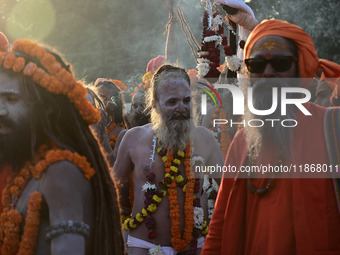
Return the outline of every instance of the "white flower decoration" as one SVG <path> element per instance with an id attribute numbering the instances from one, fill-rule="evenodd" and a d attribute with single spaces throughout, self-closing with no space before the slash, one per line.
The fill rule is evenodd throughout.
<path id="1" fill-rule="evenodd" d="M 200 156 L 193 156 L 192 159 L 193 164 L 197 163 L 198 164 L 203 164 L 204 163 L 204 159 Z"/>
<path id="2" fill-rule="evenodd" d="M 162 250 L 161 246 L 157 245 L 158 246 L 155 246 L 149 249 L 149 250 L 148 254 L 151 255 L 165 255 L 164 251 Z"/>
<path id="3" fill-rule="evenodd" d="M 213 199 L 208 199 L 208 218 L 210 219 L 212 218 L 213 210 L 214 212 L 215 200 Z"/>
<path id="4" fill-rule="evenodd" d="M 222 43 L 222 37 L 217 35 L 212 35 L 214 36 L 208 36 L 204 38 L 204 42 L 215 42 L 215 47 L 216 47 Z"/>
<path id="5" fill-rule="evenodd" d="M 202 225 L 204 220 L 204 213 L 203 208 L 199 207 L 194 207 L 194 227 L 198 229 L 203 229 Z"/>
<path id="6" fill-rule="evenodd" d="M 219 30 L 219 26 L 222 26 L 223 24 L 223 19 L 221 15 L 217 15 L 215 16 L 217 17 L 213 18 L 212 23 L 213 30 L 217 32 Z"/>
<path id="7" fill-rule="evenodd" d="M 205 77 L 204 76 L 208 73 L 210 69 L 209 64 L 210 64 L 210 60 L 209 60 L 205 58 L 199 58 L 198 60 L 197 58 L 198 64 L 196 67 L 198 69 L 198 73 L 197 77 L 201 79 Z"/>
<path id="8" fill-rule="evenodd" d="M 210 184 L 210 183 L 208 175 L 204 175 L 204 179 L 203 183 L 202 188 L 205 193 L 207 193 L 208 188 L 209 190 Z"/>
<path id="9" fill-rule="evenodd" d="M 199 51 L 198 53 L 199 57 L 205 56 L 209 55 L 209 51 Z"/>
<path id="10" fill-rule="evenodd" d="M 155 184 L 151 184 L 148 182 L 146 182 L 142 187 L 142 191 L 147 191 L 148 189 L 153 190 L 157 190 L 157 188 Z"/>
<path id="11" fill-rule="evenodd" d="M 237 72 L 240 67 L 242 63 L 242 60 L 238 57 L 235 55 L 231 55 L 233 56 L 226 56 L 225 59 L 225 63 L 228 68 L 232 71 Z"/>

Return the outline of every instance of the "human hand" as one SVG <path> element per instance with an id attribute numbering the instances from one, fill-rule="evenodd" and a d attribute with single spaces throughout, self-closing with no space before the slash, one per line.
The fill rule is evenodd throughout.
<path id="1" fill-rule="evenodd" d="M 243 27 L 246 29 L 250 30 L 254 29 L 254 28 L 258 23 L 252 10 L 248 5 L 243 2 L 243 0 L 214 0 L 215 3 L 221 5 L 226 5 L 233 8 L 238 9 L 237 13 L 233 14 L 227 14 L 226 17 L 227 20 L 230 20 Z"/>

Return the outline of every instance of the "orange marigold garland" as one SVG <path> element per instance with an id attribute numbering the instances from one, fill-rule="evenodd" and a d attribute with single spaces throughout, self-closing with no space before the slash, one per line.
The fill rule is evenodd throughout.
<path id="1" fill-rule="evenodd" d="M 160 191 L 153 182 L 155 178 L 155 173 L 149 172 L 146 177 L 148 181 L 143 186 L 143 191 L 145 191 L 145 206 L 140 213 L 136 213 L 136 217 L 125 219 L 123 225 L 123 229 L 127 231 L 137 228 L 144 220 L 146 226 L 149 231 L 148 238 L 152 239 L 156 237 L 155 226 L 156 223 L 151 215 L 156 212 L 159 204 L 164 196 L 168 193 L 169 197 L 170 210 L 169 214 L 171 219 L 171 242 L 174 248 L 180 252 L 186 251 L 186 254 L 196 254 L 197 246 L 197 239 L 200 234 L 206 235 L 208 231 L 207 221 L 203 220 L 198 224 L 194 223 L 194 212 L 198 207 L 203 211 L 200 205 L 200 199 L 195 197 L 194 193 L 199 193 L 200 189 L 200 180 L 193 177 L 191 170 L 191 147 L 187 146 L 185 152 L 179 150 L 175 155 L 171 150 L 160 147 L 157 151 L 161 157 L 165 167 L 165 174 L 164 178 L 160 183 Z M 184 219 L 185 221 L 183 238 L 181 235 L 180 218 L 178 199 L 177 187 L 181 187 L 185 193 Z M 184 159 L 185 173 L 186 179 L 182 176 L 178 168 L 181 164 L 182 157 Z M 186 250 L 190 244 L 190 250 Z"/>
<path id="2" fill-rule="evenodd" d="M 19 39 L 14 42 L 10 53 L 2 52 L 0 54 L 0 65 L 7 69 L 11 69 L 15 72 L 21 72 L 26 76 L 32 77 L 33 81 L 53 94 L 62 94 L 68 97 L 85 121 L 89 124 L 97 123 L 100 119 L 100 112 L 96 109 L 93 106 L 85 97 L 87 91 L 81 82 L 77 82 L 73 75 L 64 68 L 61 65 L 52 54 L 48 53 L 48 51 L 34 42 L 27 39 Z M 35 63 L 31 62 L 26 63 L 27 60 L 23 57 L 16 57 L 15 52 L 20 52 L 33 57 L 39 60 L 44 69 L 38 67 Z"/>
<path id="3" fill-rule="evenodd" d="M 13 255 L 17 254 L 20 242 L 20 228 L 22 221 L 22 217 L 20 213 L 16 210 L 12 209 L 7 212 L 6 211 L 4 216 L 2 215 L 1 219 L 5 221 L 0 223 L 4 226 L 2 230 L 3 231 L 2 236 L 3 236 L 1 250 L 1 254 L 6 255 Z"/>
<path id="4" fill-rule="evenodd" d="M 36 179 L 40 179 L 44 171 L 52 164 L 59 161 L 66 160 L 75 164 L 84 174 L 85 178 L 89 179 L 95 174 L 95 170 L 90 165 L 86 158 L 78 154 L 65 150 L 55 149 L 47 150 L 47 146 L 42 146 L 38 151 L 37 160 L 40 160 L 34 167 L 31 162 L 27 162 L 17 175 L 8 178 L 8 183 L 2 193 L 2 202 L 4 206 L 4 209 L 0 217 L 0 254 L 5 255 L 33 255 L 35 252 L 36 243 L 39 230 L 40 218 L 40 212 L 42 200 L 42 195 L 38 192 L 33 192 L 30 196 L 28 202 L 28 208 L 23 233 L 20 240 L 20 235 L 21 225 L 23 221 L 22 216 L 15 208 L 16 203 L 25 187 L 30 179 L 32 174 Z"/>
<path id="5" fill-rule="evenodd" d="M 34 254 L 37 242 L 37 238 L 39 230 L 40 218 L 40 212 L 42 200 L 42 195 L 38 192 L 33 192 L 30 196 L 29 200 L 28 201 L 28 209 L 25 221 L 25 225 L 21 243 L 20 244 L 18 255 Z"/>
<path id="6" fill-rule="evenodd" d="M 183 238 L 181 238 L 180 223 L 180 218 L 176 186 L 176 182 L 177 181 L 173 180 L 168 191 L 169 193 L 170 208 L 171 228 L 171 242 L 173 246 L 176 250 L 181 252 L 185 250 L 191 242 L 192 238 L 193 226 L 194 221 L 193 214 L 193 198 L 195 179 L 191 177 L 190 152 L 190 146 L 187 146 L 185 154 L 185 162 L 184 160 L 185 167 L 185 171 L 188 181 L 186 185 L 185 200 L 185 209 L 184 207 L 185 215 L 185 222 Z"/>
<path id="7" fill-rule="evenodd" d="M 111 148 L 114 149 L 117 138 L 115 135 L 111 135 L 110 137 L 110 133 L 117 127 L 117 124 L 115 123 L 111 123 L 107 129 L 106 132 L 109 137 L 110 143 Z M 125 128 L 124 123 L 119 123 L 118 126 Z"/>
<path id="8" fill-rule="evenodd" d="M 85 178 L 89 181 L 94 174 L 95 174 L 95 170 L 91 167 L 90 163 L 87 161 L 86 157 L 82 156 L 77 153 L 74 153 L 68 150 L 64 150 L 56 149 L 55 150 L 51 150 L 47 152 L 45 159 L 42 160 L 37 163 L 32 169 L 32 174 L 35 179 L 40 179 L 43 173 L 47 168 L 47 167 L 53 163 L 64 160 L 69 161 L 76 165 L 83 173 Z"/>

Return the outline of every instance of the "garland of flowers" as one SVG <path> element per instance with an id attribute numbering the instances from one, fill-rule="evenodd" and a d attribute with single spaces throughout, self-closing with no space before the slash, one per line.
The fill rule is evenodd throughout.
<path id="1" fill-rule="evenodd" d="M 142 189 L 145 193 L 144 207 L 140 213 L 137 213 L 135 217 L 126 219 L 123 224 L 123 230 L 128 231 L 138 227 L 141 223 L 145 221 L 146 226 L 149 231 L 148 238 L 153 240 L 158 234 L 154 231 L 156 224 L 152 216 L 156 211 L 163 197 L 167 194 L 166 190 L 168 190 L 170 207 L 171 229 L 171 242 L 174 248 L 178 251 L 184 251 L 191 244 L 187 254 L 195 254 L 197 249 L 197 239 L 200 234 L 206 235 L 208 231 L 208 227 L 207 223 L 204 219 L 204 212 L 200 205 L 200 199 L 192 194 L 200 192 L 200 180 L 191 177 L 191 151 L 189 145 L 184 152 L 179 150 L 175 155 L 172 151 L 161 147 L 156 150 L 161 155 L 165 168 L 165 177 L 160 183 L 160 191 L 153 182 L 155 178 L 155 173 L 149 172 L 146 177 L 148 181 L 144 184 Z M 183 238 L 181 238 L 179 218 L 180 220 L 176 186 L 181 187 L 185 193 L 185 224 Z M 178 167 L 184 157 L 186 180 L 179 171 Z"/>
<path id="2" fill-rule="evenodd" d="M 109 136 L 110 143 L 110 147 L 113 149 L 114 149 L 117 138 L 115 135 L 111 135 L 112 136 Z M 106 131 L 107 135 L 110 135 L 111 132 L 116 128 L 117 124 L 115 123 L 111 123 L 107 129 Z M 121 124 L 118 124 L 118 126 L 125 128 L 124 124 L 123 123 L 119 123 Z"/>
<path id="3" fill-rule="evenodd" d="M 162 199 L 166 194 L 166 190 L 158 190 L 155 184 L 149 183 L 154 181 L 155 177 L 154 173 L 149 173 L 147 176 L 148 181 L 143 186 L 142 191 L 145 191 L 144 207 L 141 212 L 136 214 L 135 218 L 126 218 L 123 224 L 123 228 L 125 231 L 129 231 L 138 227 L 142 223 L 146 220 L 146 225 L 149 231 L 148 238 L 151 239 L 155 238 L 157 236 L 154 230 L 155 226 L 155 222 L 151 216 L 158 208 L 158 206 Z"/>
<path id="4" fill-rule="evenodd" d="M 173 179 L 168 190 L 169 194 L 170 209 L 171 227 L 171 242 L 173 246 L 177 251 L 181 252 L 185 250 L 192 241 L 192 236 L 194 220 L 193 217 L 194 217 L 193 198 L 195 179 L 191 177 L 190 151 L 190 146 L 187 146 L 185 153 L 185 158 L 184 163 L 185 169 L 185 173 L 188 181 L 186 185 L 185 200 L 184 213 L 185 211 L 185 220 L 183 238 L 181 238 L 180 221 L 180 216 L 177 195 L 176 183 L 176 179 Z"/>
<path id="5" fill-rule="evenodd" d="M 211 219 L 212 217 L 213 211 L 215 206 L 215 202 L 216 200 L 219 187 L 215 180 L 213 178 L 209 178 L 207 173 L 206 175 L 205 173 L 204 178 L 203 186 L 202 188 L 206 195 L 207 195 L 208 201 L 208 218 Z"/>
<path id="6" fill-rule="evenodd" d="M 28 208 L 23 233 L 20 240 L 20 234 L 21 225 L 23 220 L 21 215 L 18 210 L 14 209 L 17 202 L 23 190 L 24 190 L 32 175 L 36 179 L 40 179 L 44 171 L 52 164 L 59 161 L 66 160 L 75 164 L 84 174 L 85 178 L 89 179 L 96 173 L 90 165 L 85 157 L 79 155 L 66 150 L 55 149 L 47 150 L 47 146 L 42 146 L 38 151 L 37 159 L 39 162 L 34 166 L 31 161 L 26 163 L 16 176 L 10 176 L 8 179 L 8 183 L 2 193 L 2 202 L 5 208 L 0 217 L 0 253 L 3 255 L 33 255 L 35 251 L 40 221 L 40 212 L 42 200 L 42 195 L 38 192 L 33 192 L 30 196 L 28 202 Z"/>
<path id="7" fill-rule="evenodd" d="M 74 152 L 74 153 L 68 150 L 52 149 L 47 152 L 45 158 L 37 163 L 31 170 L 33 177 L 37 180 L 41 178 L 44 172 L 50 165 L 59 161 L 61 161 L 65 160 L 70 162 L 74 164 L 83 172 L 84 176 L 87 180 L 90 180 L 91 178 L 95 173 L 95 171 L 87 160 L 85 156 L 82 156 L 77 153 Z"/>
<path id="8" fill-rule="evenodd" d="M 228 38 L 224 35 L 223 20 L 222 16 L 217 12 L 212 13 L 211 27 L 209 23 L 211 18 L 209 14 L 209 10 L 205 10 L 203 17 L 203 36 L 200 52 L 199 50 L 198 55 L 199 55 L 197 68 L 199 72 L 198 78 L 218 78 L 220 74 L 218 68 L 220 65 L 220 54 L 219 45 L 222 45 L 224 50 L 225 56 L 225 61 L 224 67 L 234 72 L 238 71 L 241 68 L 242 60 L 236 56 L 236 55 L 228 44 Z M 243 39 L 239 44 L 242 49 L 245 43 Z M 234 31 L 231 32 L 235 33 Z"/>
<path id="9" fill-rule="evenodd" d="M 38 192 L 33 192 L 30 196 L 28 202 L 28 209 L 25 222 L 26 222 L 25 227 L 24 225 L 23 237 L 19 248 L 18 255 L 34 254 L 35 252 L 37 236 L 38 236 L 40 220 L 40 212 L 42 200 L 42 195 Z M 33 242 L 31 241 L 36 240 Z"/>
<path id="10" fill-rule="evenodd" d="M 14 42 L 10 53 L 2 52 L 0 54 L 0 65 L 7 69 L 11 69 L 15 72 L 21 72 L 26 76 L 31 77 L 33 81 L 53 94 L 62 94 L 68 97 L 85 121 L 89 124 L 97 123 L 100 119 L 100 112 L 96 109 L 93 106 L 85 97 L 87 91 L 81 82 L 77 82 L 71 73 L 61 66 L 61 65 L 52 54 L 48 53 L 47 50 L 38 45 L 38 44 L 27 39 L 19 39 Z M 26 62 L 27 60 L 23 57 L 16 57 L 15 52 L 20 52 L 38 59 L 43 68 L 38 67 L 34 62 Z"/>

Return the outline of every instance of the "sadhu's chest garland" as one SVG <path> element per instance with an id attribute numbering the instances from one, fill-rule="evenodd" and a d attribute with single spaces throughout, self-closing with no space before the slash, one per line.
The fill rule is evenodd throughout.
<path id="1" fill-rule="evenodd" d="M 2 193 L 2 202 L 4 206 L 4 209 L 0 217 L 0 254 L 5 255 L 34 255 L 37 242 L 37 237 L 39 232 L 40 218 L 40 211 L 43 198 L 41 193 L 37 191 L 30 194 L 27 206 L 28 207 L 23 229 L 23 233 L 21 234 L 22 231 L 23 217 L 19 211 L 15 209 L 16 204 L 27 184 L 33 176 L 37 181 L 41 178 L 45 170 L 52 164 L 64 160 L 69 161 L 76 165 L 83 173 L 86 179 L 90 180 L 95 173 L 95 171 L 90 165 L 85 157 L 67 150 L 63 150 L 56 148 L 50 150 L 43 146 L 39 150 L 37 157 L 38 163 L 27 162 L 18 174 L 13 175 L 9 177 L 7 186 L 4 189 Z"/>
<path id="2" fill-rule="evenodd" d="M 200 180 L 194 178 L 191 172 L 191 146 L 188 145 L 184 151 L 179 150 L 175 153 L 169 149 L 160 147 L 156 150 L 162 159 L 165 169 L 164 178 L 159 184 L 159 188 L 154 184 L 155 176 L 154 172 L 149 172 L 146 177 L 148 181 L 142 186 L 145 193 L 144 207 L 141 212 L 137 213 L 135 217 L 126 219 L 123 224 L 124 230 L 128 231 L 136 228 L 144 222 L 149 232 L 147 237 L 150 239 L 156 238 L 157 234 L 155 230 L 156 223 L 152 216 L 157 210 L 159 205 L 164 197 L 168 194 L 170 209 L 169 213 L 171 221 L 171 241 L 172 245 L 178 252 L 184 252 L 190 244 L 190 249 L 186 252 L 189 254 L 195 254 L 197 247 L 197 238 L 201 235 L 206 235 L 208 231 L 208 227 L 207 222 L 204 218 L 204 213 L 199 200 L 194 193 L 199 193 L 200 189 Z M 181 236 L 180 221 L 180 215 L 178 201 L 178 187 L 182 189 L 185 194 L 184 217 L 184 232 Z M 185 169 L 185 177 L 179 172 L 179 167 L 183 162 Z M 153 148 L 155 148 L 156 139 L 154 137 L 154 144 Z"/>

